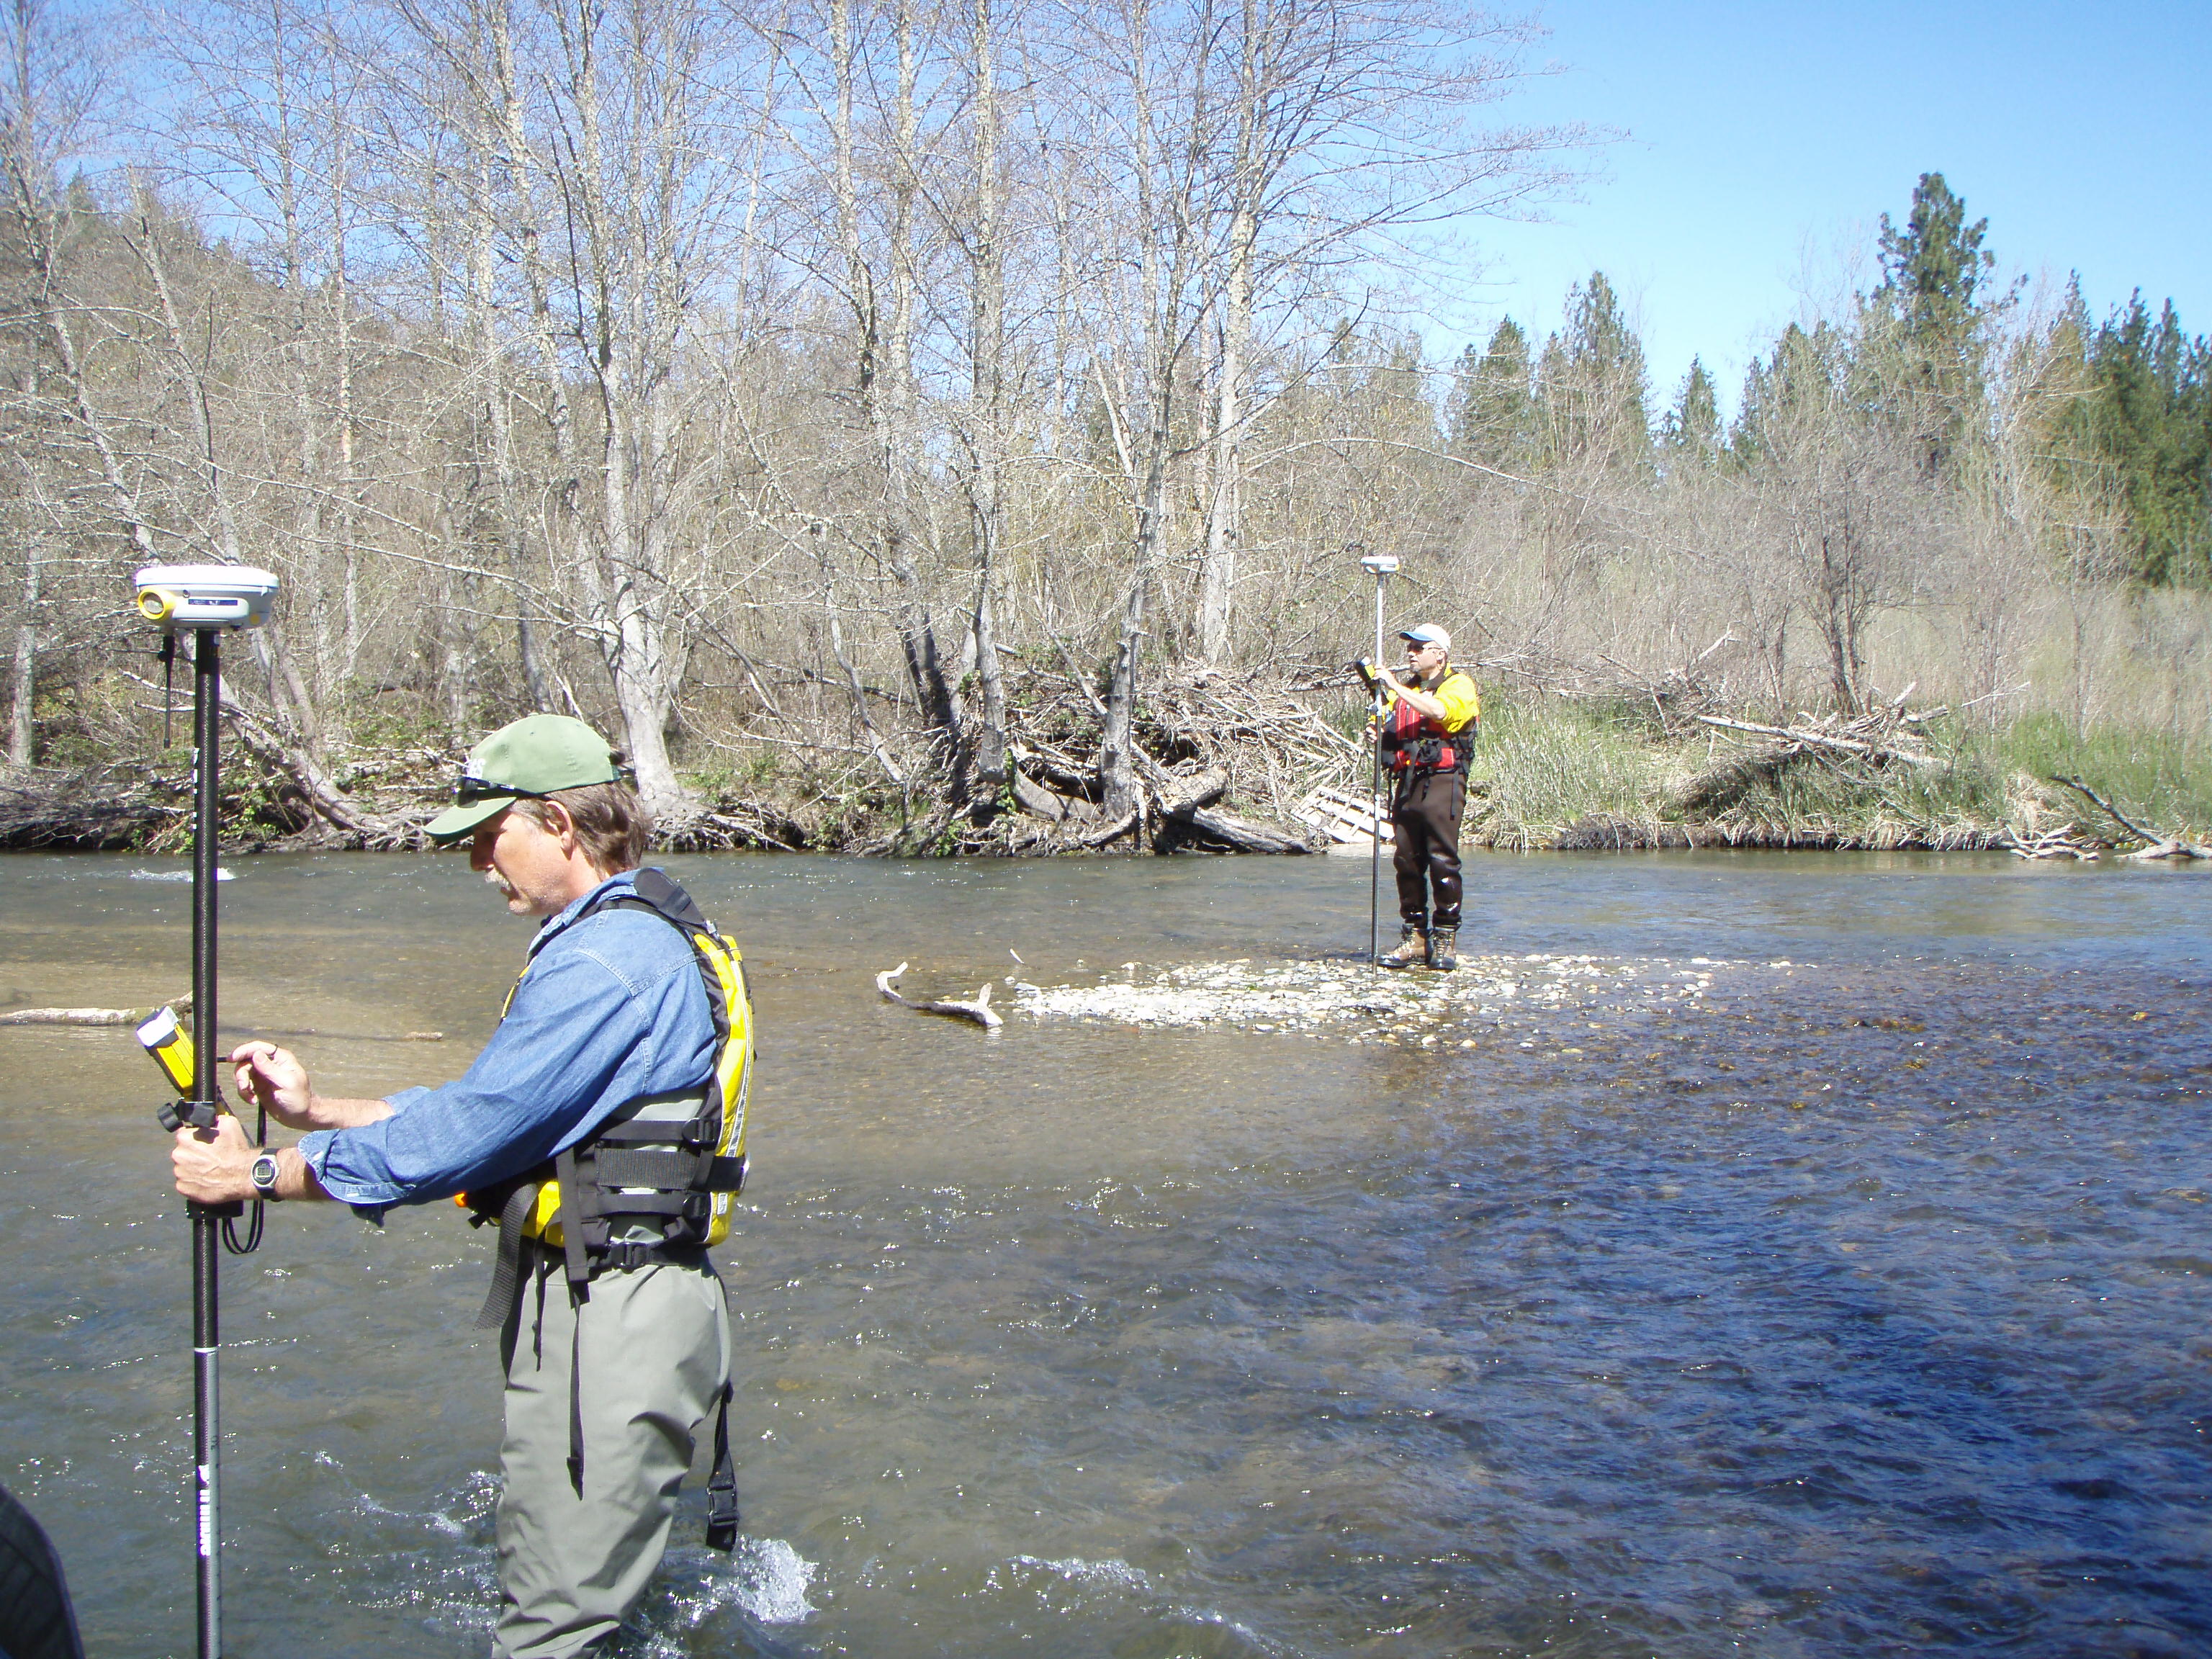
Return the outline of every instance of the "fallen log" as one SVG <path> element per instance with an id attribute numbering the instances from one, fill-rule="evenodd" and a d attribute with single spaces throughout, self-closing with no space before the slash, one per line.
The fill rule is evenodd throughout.
<path id="1" fill-rule="evenodd" d="M 1195 842 L 1218 845 L 1239 853 L 1281 855 L 1309 854 L 1315 850 L 1316 842 L 1283 828 L 1199 807 L 1189 807 L 1168 815 L 1168 822 L 1183 831 L 1175 841 L 1187 846 Z"/>
<path id="2" fill-rule="evenodd" d="M 220 708 L 245 748 L 264 768 L 290 781 L 310 812 L 343 835 L 370 842 L 397 836 L 404 845 L 407 825 L 369 811 L 338 786 L 326 768 L 303 744 L 296 741 L 234 698 L 226 681 L 220 689 Z"/>
<path id="3" fill-rule="evenodd" d="M 1226 793 L 1230 777 L 1225 769 L 1216 767 L 1187 776 L 1172 778 L 1157 792 L 1161 813 L 1170 819 L 1188 820 L 1194 811 L 1215 805 Z"/>
<path id="4" fill-rule="evenodd" d="M 1008 751 L 1017 770 L 1056 794 L 1096 805 L 1103 796 L 1103 783 L 1096 769 L 1083 769 L 1066 763 L 1058 757 L 1045 752 L 1035 744 L 1016 740 L 1009 743 Z"/>
<path id="5" fill-rule="evenodd" d="M 1141 829 L 1142 815 L 1139 810 L 1132 810 L 1120 819 L 1101 830 L 1068 840 L 1065 844 L 1071 849 L 1094 850 L 1105 846 L 1126 835 L 1135 833 Z"/>
<path id="6" fill-rule="evenodd" d="M 903 961 L 895 968 L 875 975 L 875 984 L 883 999 L 921 1012 L 969 1020 L 991 1031 L 1002 1027 L 1003 1019 L 989 1007 L 990 982 L 985 981 L 972 1001 L 908 999 L 895 989 L 895 982 L 906 970 L 908 964 Z"/>
<path id="7" fill-rule="evenodd" d="M 1011 785 L 1017 809 L 1054 823 L 1061 821 L 1069 815 L 1070 805 L 1067 799 L 1033 782 L 1018 765 L 1011 769 Z"/>

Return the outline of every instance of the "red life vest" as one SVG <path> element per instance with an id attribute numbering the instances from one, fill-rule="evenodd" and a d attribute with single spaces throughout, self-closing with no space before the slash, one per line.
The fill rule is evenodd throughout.
<path id="1" fill-rule="evenodd" d="M 1458 732 L 1449 732 L 1441 722 L 1413 708 L 1401 696 L 1392 705 L 1382 732 L 1382 746 L 1386 766 L 1399 774 L 1438 771 L 1468 772 L 1478 721 L 1472 720 Z"/>

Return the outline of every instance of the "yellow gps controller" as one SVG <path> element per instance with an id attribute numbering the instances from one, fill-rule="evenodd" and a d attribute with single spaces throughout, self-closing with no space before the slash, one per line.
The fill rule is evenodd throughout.
<path id="1" fill-rule="evenodd" d="M 182 1101 L 191 1102 L 197 1082 L 197 1055 L 194 1043 L 171 1008 L 164 1006 L 136 1028 L 137 1037 Z M 166 1103 L 157 1114 L 165 1127 L 173 1130 L 187 1124 L 201 1128 L 210 1127 L 222 1109 L 219 1101 L 213 1107 L 197 1103 L 183 1107 Z"/>

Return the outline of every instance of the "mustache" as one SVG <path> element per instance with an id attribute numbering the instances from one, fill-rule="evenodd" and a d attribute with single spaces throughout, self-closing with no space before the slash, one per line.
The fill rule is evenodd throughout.
<path id="1" fill-rule="evenodd" d="M 495 869 L 489 869 L 483 872 L 483 878 L 485 883 L 496 888 L 505 896 L 510 897 L 514 896 L 515 890 Z"/>

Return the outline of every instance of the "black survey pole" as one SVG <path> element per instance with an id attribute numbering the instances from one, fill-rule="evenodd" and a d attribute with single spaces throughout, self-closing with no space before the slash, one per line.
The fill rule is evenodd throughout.
<path id="1" fill-rule="evenodd" d="M 1370 965 L 1379 965 L 1379 894 L 1380 839 L 1382 805 L 1382 722 L 1386 708 L 1378 686 L 1374 700 L 1376 735 L 1374 748 L 1374 765 L 1370 799 Z"/>
<path id="2" fill-rule="evenodd" d="M 1383 812 L 1382 750 L 1382 724 L 1388 710 L 1382 678 L 1384 648 L 1384 586 L 1387 577 L 1399 568 L 1395 555 L 1362 556 L 1361 565 L 1375 577 L 1375 642 L 1371 682 L 1372 704 L 1370 721 L 1374 732 L 1374 754 L 1370 801 L 1370 966 L 1380 966 L 1379 890 L 1381 835 Z"/>
<path id="3" fill-rule="evenodd" d="M 156 1115 L 168 1132 L 216 1135 L 224 1109 L 219 1076 L 223 1056 L 218 1006 L 218 832 L 220 805 L 221 633 L 264 624 L 279 585 L 276 575 L 246 566 L 151 565 L 134 573 L 137 608 L 145 619 L 162 628 L 161 659 L 173 672 L 182 632 L 191 635 L 194 692 L 194 798 L 191 924 L 191 1040 L 187 1049 L 171 1009 L 141 1024 L 137 1036 L 184 1101 L 163 1105 Z M 258 1198 L 242 1240 L 231 1224 L 246 1211 L 244 1202 L 185 1203 L 191 1231 L 194 1441 L 192 1484 L 198 1659 L 221 1659 L 219 1471 L 221 1450 L 219 1270 L 222 1253 L 246 1254 L 258 1246 L 264 1208 Z M 265 1112 L 262 1114 L 254 1144 L 265 1145 Z"/>
<path id="4" fill-rule="evenodd" d="M 218 1103 L 217 913 L 217 824 L 219 803 L 220 664 L 218 629 L 194 629 L 195 769 L 191 988 L 196 1055 L 191 1105 L 195 1120 L 212 1124 Z M 221 1446 L 219 1374 L 219 1268 L 223 1219 L 240 1213 L 240 1206 L 187 1203 L 192 1231 L 195 1443 L 194 1472 L 198 1659 L 219 1659 L 221 1614 L 217 1480 Z"/>

